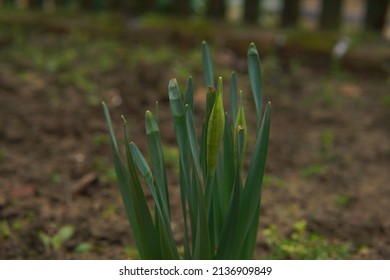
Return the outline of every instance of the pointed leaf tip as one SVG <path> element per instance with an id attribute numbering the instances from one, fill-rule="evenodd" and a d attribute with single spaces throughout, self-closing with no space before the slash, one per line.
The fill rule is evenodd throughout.
<path id="1" fill-rule="evenodd" d="M 123 125 L 125 126 L 127 123 L 127 122 L 124 116 L 122 115 L 121 114 L 122 124 Z"/>
<path id="2" fill-rule="evenodd" d="M 145 114 L 146 122 L 146 133 L 149 134 L 153 133 L 154 132 L 159 131 L 159 129 L 156 121 L 151 111 L 147 110 Z"/>
<path id="3" fill-rule="evenodd" d="M 255 44 L 253 43 L 254 42 L 250 43 L 248 50 L 248 54 L 251 55 L 258 55 L 258 51 Z"/>
<path id="4" fill-rule="evenodd" d="M 177 79 L 176 78 L 172 78 L 169 82 L 169 87 L 173 87 L 177 85 Z"/>

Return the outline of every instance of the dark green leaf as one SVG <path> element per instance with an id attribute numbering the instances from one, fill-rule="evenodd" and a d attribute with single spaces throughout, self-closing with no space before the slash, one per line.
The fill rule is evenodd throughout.
<path id="1" fill-rule="evenodd" d="M 257 117 L 257 127 L 259 127 L 261 118 L 262 110 L 263 95 L 262 90 L 262 78 L 260 65 L 260 61 L 259 57 L 258 52 L 254 43 L 251 43 L 248 50 L 248 70 L 250 82 L 255 102 Z"/>
<path id="2" fill-rule="evenodd" d="M 212 62 L 211 57 L 207 43 L 204 40 L 202 43 L 202 58 L 203 64 L 204 76 L 206 87 L 214 87 L 214 79 Z"/>

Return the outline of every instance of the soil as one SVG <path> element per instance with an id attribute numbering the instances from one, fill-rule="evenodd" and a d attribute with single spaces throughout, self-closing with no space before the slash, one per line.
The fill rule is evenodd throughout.
<path id="1" fill-rule="evenodd" d="M 202 116 L 203 94 L 199 41 L 168 31 L 155 38 L 151 30 L 128 30 L 121 34 L 85 32 L 90 52 L 94 53 L 97 40 L 115 41 L 120 47 L 118 60 L 104 71 L 96 65 L 96 72 L 88 72 L 88 78 L 95 86 L 88 94 L 85 87 L 72 81 L 64 82 L 60 75 L 83 67 L 83 59 L 74 60 L 71 68 L 53 70 L 39 66 L 39 61 L 28 57 L 28 48 L 42 48 L 49 53 L 64 46 L 78 50 L 70 38 L 73 31 L 42 23 L 31 26 L 25 23 L 0 24 L 0 259 L 126 259 L 135 257 L 134 244 L 113 173 L 107 128 L 100 103 L 103 99 L 109 104 L 117 135 L 121 135 L 121 114 L 127 117 L 130 139 L 147 153 L 144 128 L 144 112 L 149 109 L 156 112 L 155 101 L 159 104 L 159 119 L 163 142 L 169 147 L 175 147 L 174 131 L 168 102 L 167 85 L 170 78 L 177 76 L 183 89 L 187 72 L 193 76 L 197 87 L 195 102 L 199 120 Z M 295 223 L 304 220 L 307 224 L 306 233 L 315 233 L 331 244 L 342 244 L 348 247 L 348 259 L 390 259 L 390 133 L 389 74 L 385 72 L 378 73 L 348 70 L 331 71 L 329 62 L 322 57 L 285 57 L 281 54 L 269 53 L 262 56 L 264 78 L 265 100 L 272 102 L 272 114 L 271 135 L 261 209 L 261 219 L 256 258 L 270 258 L 273 249 L 264 234 L 264 230 L 274 224 L 285 239 L 291 238 Z M 246 92 L 251 92 L 247 80 L 245 57 L 220 41 L 210 39 L 217 70 L 228 79 L 229 71 L 237 70 L 240 87 Z M 177 174 L 172 163 L 169 181 L 171 186 L 175 235 L 181 242 L 180 207 Z M 54 237 L 64 225 L 71 225 L 75 231 L 72 237 L 55 250 L 45 247 L 41 234 Z M 142 48 L 152 50 L 171 49 L 175 59 L 156 61 L 147 60 L 149 54 L 134 54 Z M 251 99 L 246 97 L 248 123 L 253 126 L 253 107 Z M 18 47 L 26 51 L 26 55 L 10 55 Z M 124 57 L 133 56 L 138 62 L 120 61 Z M 20 40 L 10 29 L 20 31 L 24 38 Z M 253 136 L 249 139 L 248 150 L 253 142 Z M 286 258 L 302 258 L 298 256 L 290 255 Z"/>

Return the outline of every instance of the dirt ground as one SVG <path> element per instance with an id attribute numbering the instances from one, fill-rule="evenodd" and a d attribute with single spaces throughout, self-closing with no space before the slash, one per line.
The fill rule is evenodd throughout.
<path id="1" fill-rule="evenodd" d="M 100 101 L 108 102 L 118 135 L 121 131 L 120 115 L 125 115 L 129 123 L 130 138 L 145 152 L 144 112 L 148 109 L 155 110 L 155 101 L 159 102 L 160 128 L 166 149 L 173 205 L 175 235 L 181 243 L 180 210 L 177 175 L 177 153 L 171 115 L 169 109 L 167 87 L 169 79 L 176 76 L 183 89 L 187 75 L 192 75 L 197 87 L 195 103 L 199 121 L 203 113 L 204 97 L 199 39 L 172 32 L 156 33 L 149 29 L 144 30 L 134 22 L 126 22 L 125 31 L 117 32 L 120 22 L 108 29 L 98 29 L 107 23 L 107 18 L 89 19 L 75 18 L 61 25 L 56 21 L 38 22 L 25 17 L 11 21 L 0 21 L 0 259 L 124 259 L 137 257 L 115 179 L 106 128 Z M 271 138 L 262 196 L 261 219 L 256 258 L 313 259 L 390 259 L 390 87 L 389 72 L 346 69 L 333 69 L 323 56 L 286 56 L 278 52 L 262 53 L 262 46 L 258 46 L 263 64 L 265 99 L 272 102 Z M 240 86 L 247 95 L 245 99 L 249 124 L 253 129 L 253 107 L 247 78 L 245 56 L 207 33 L 217 72 L 227 81 L 232 70 L 237 71 Z M 254 138 L 249 137 L 249 150 Z"/>

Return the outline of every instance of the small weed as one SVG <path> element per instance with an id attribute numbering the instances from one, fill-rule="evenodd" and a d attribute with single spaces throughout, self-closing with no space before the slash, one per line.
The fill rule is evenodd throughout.
<path id="1" fill-rule="evenodd" d="M 7 158 L 7 152 L 5 148 L 0 148 L 0 162 L 5 161 Z"/>
<path id="2" fill-rule="evenodd" d="M 353 197 L 349 196 L 351 195 L 343 194 L 338 194 L 334 199 L 334 205 L 339 208 L 344 209 L 351 205 L 351 204 L 353 201 Z"/>
<path id="3" fill-rule="evenodd" d="M 302 176 L 306 178 L 317 178 L 322 176 L 326 173 L 325 170 L 325 169 L 321 164 L 317 163 L 314 163 L 304 168 L 301 172 Z"/>
<path id="4" fill-rule="evenodd" d="M 99 177 L 100 180 L 104 183 L 112 183 L 116 182 L 116 177 L 115 168 L 110 166 L 110 164 L 106 158 L 100 157 L 96 157 L 95 161 L 94 162 L 94 169 L 98 171 L 98 172 L 102 174 Z"/>
<path id="5" fill-rule="evenodd" d="M 266 186 L 270 187 L 277 186 L 275 187 L 285 188 L 286 186 L 286 181 L 283 179 L 276 176 L 266 174 L 264 177 L 263 181 L 263 185 Z"/>
<path id="6" fill-rule="evenodd" d="M 335 139 L 335 134 L 333 130 L 332 129 L 328 129 L 324 131 L 323 131 L 320 137 L 320 156 L 321 160 L 328 160 L 333 158 L 335 154 L 334 149 L 335 143 L 334 145 Z"/>
<path id="7" fill-rule="evenodd" d="M 83 253 L 88 253 L 92 251 L 94 247 L 91 243 L 85 242 L 81 242 L 83 243 L 80 243 L 75 247 L 73 251 L 76 253 L 85 254 Z"/>
<path id="8" fill-rule="evenodd" d="M 136 248 L 132 246 L 128 245 L 127 247 L 126 245 L 124 249 L 126 258 L 130 259 L 135 260 L 139 259 L 139 256 L 137 248 Z"/>
<path id="9" fill-rule="evenodd" d="M 22 231 L 25 227 L 25 222 L 22 220 L 16 220 L 11 223 L 6 220 L 1 220 L 0 223 L 0 241 L 6 239 L 12 239 L 15 234 Z"/>
<path id="10" fill-rule="evenodd" d="M 74 227 L 70 225 L 66 225 L 62 227 L 58 230 L 58 231 L 54 236 L 50 236 L 41 230 L 38 234 L 39 240 L 41 241 L 47 252 L 57 252 L 62 249 L 63 245 L 67 241 L 73 236 L 74 232 Z"/>
<path id="11" fill-rule="evenodd" d="M 318 100 L 320 104 L 330 109 L 335 107 L 337 101 L 337 97 L 335 93 L 335 89 L 333 84 L 329 82 L 323 82 L 321 87 L 318 93 Z"/>
<path id="12" fill-rule="evenodd" d="M 50 176 L 50 182 L 54 184 L 58 184 L 62 181 L 62 177 L 61 174 L 57 173 L 52 173 Z"/>
<path id="13" fill-rule="evenodd" d="M 293 232 L 290 237 L 285 237 L 278 229 L 275 225 L 272 225 L 263 231 L 266 243 L 270 246 L 271 250 L 270 259 L 302 259 L 306 260 L 315 259 L 345 259 L 349 258 L 350 252 L 349 246 L 345 244 L 333 244 L 317 233 L 309 232 L 307 230 L 307 222 L 303 220 L 295 223 L 293 228 Z"/>
<path id="14" fill-rule="evenodd" d="M 26 221 L 29 223 L 34 223 L 36 221 L 37 217 L 37 216 L 36 212 L 29 210 L 31 211 L 27 211 L 26 215 L 25 218 L 26 216 Z"/>
<path id="15" fill-rule="evenodd" d="M 104 174 L 102 174 L 101 178 L 102 182 L 107 183 L 115 183 L 117 179 L 116 178 L 115 168 L 108 168 Z"/>
<path id="16" fill-rule="evenodd" d="M 11 237 L 11 231 L 10 227 L 8 223 L 9 222 L 5 220 L 1 220 L 3 221 L 0 221 L 0 240 L 5 239 L 7 239 Z"/>
<path id="17" fill-rule="evenodd" d="M 383 106 L 386 106 L 384 107 L 390 108 L 390 93 L 387 94 L 382 97 L 382 102 Z"/>
<path id="18" fill-rule="evenodd" d="M 321 149 L 324 151 L 322 152 L 329 153 L 334 147 L 334 134 L 333 130 L 329 129 L 324 131 L 321 136 Z"/>
<path id="19" fill-rule="evenodd" d="M 109 143 L 110 139 L 109 140 L 109 136 L 104 133 L 95 133 L 93 136 L 92 141 L 93 145 L 98 146 L 104 145 Z"/>
<path id="20" fill-rule="evenodd" d="M 103 217 L 109 220 L 115 217 L 116 215 L 117 217 L 117 208 L 116 206 L 112 204 L 108 204 L 105 208 L 102 214 Z"/>
<path id="21" fill-rule="evenodd" d="M 24 229 L 25 225 L 25 223 L 24 222 L 19 220 L 15 220 L 12 224 L 11 227 L 13 231 L 18 232 L 22 231 Z"/>

